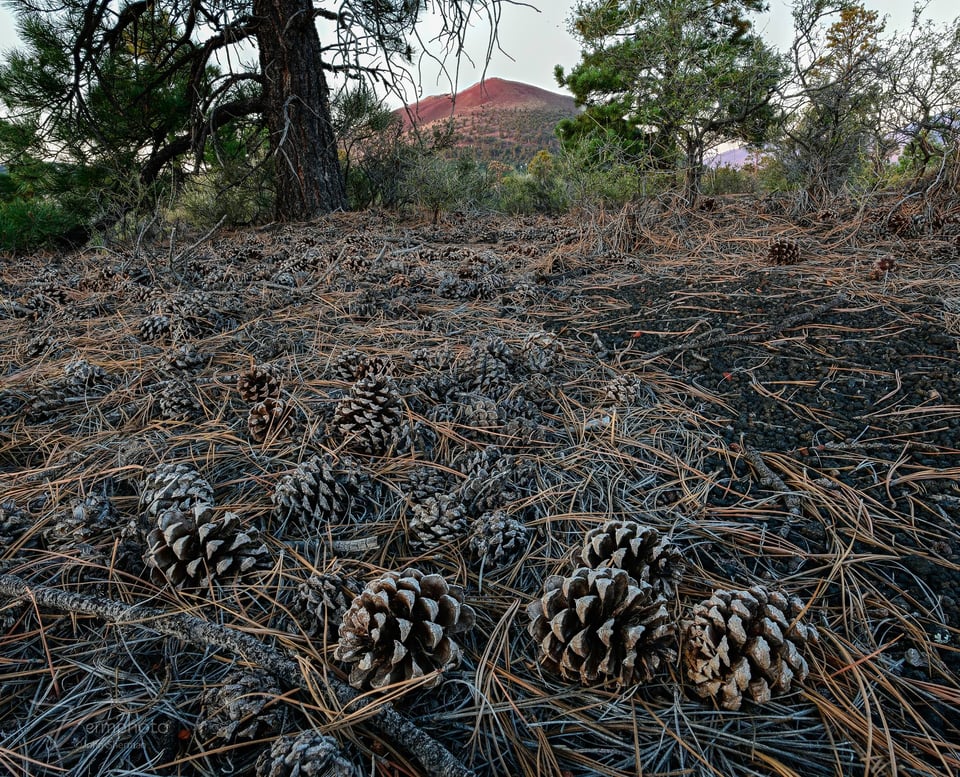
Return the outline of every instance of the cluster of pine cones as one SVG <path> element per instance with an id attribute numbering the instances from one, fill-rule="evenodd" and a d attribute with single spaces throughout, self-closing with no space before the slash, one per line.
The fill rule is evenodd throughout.
<path id="1" fill-rule="evenodd" d="M 587 684 L 612 684 L 622 687 L 649 681 L 677 658 L 677 642 L 681 642 L 683 671 L 697 697 L 715 699 L 723 709 L 738 710 L 745 697 L 759 704 L 786 692 L 807 677 L 809 668 L 801 653 L 807 644 L 817 643 L 817 629 L 801 622 L 803 608 L 800 600 L 758 586 L 745 591 L 716 590 L 710 598 L 694 606 L 690 618 L 677 623 L 668 610 L 668 597 L 673 598 L 684 567 L 681 550 L 652 527 L 630 521 L 610 521 L 588 532 L 580 556 L 581 565 L 566 576 L 556 575 L 546 579 L 543 594 L 528 606 L 529 631 L 540 647 L 542 665 L 565 678 Z"/>

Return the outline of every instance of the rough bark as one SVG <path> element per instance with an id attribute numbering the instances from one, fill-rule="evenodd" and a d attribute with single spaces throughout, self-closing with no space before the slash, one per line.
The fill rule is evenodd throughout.
<path id="1" fill-rule="evenodd" d="M 321 46 L 310 0 L 254 0 L 253 7 L 257 23 L 257 39 L 264 90 L 265 116 L 276 172 L 276 218 L 282 221 L 306 220 L 347 206 L 345 186 L 338 159 L 336 141 L 331 122 L 328 87 L 321 65 Z"/>
<path id="2" fill-rule="evenodd" d="M 377 700 L 369 695 L 362 698 L 351 688 L 328 673 L 321 678 L 305 678 L 301 663 L 249 634 L 231 628 L 208 622 L 184 612 L 168 612 L 163 609 L 129 604 L 101 597 L 30 584 L 15 575 L 0 574 L 0 600 L 26 598 L 35 602 L 37 606 L 72 613 L 95 615 L 112 624 L 137 626 L 156 633 L 175 637 L 192 644 L 208 646 L 233 653 L 273 674 L 286 685 L 308 691 L 328 685 L 341 705 L 351 712 L 376 704 Z M 468 769 L 444 747 L 387 704 L 379 704 L 365 721 L 401 750 L 411 753 L 420 762 L 425 774 L 434 777 L 471 777 L 474 773 Z"/>

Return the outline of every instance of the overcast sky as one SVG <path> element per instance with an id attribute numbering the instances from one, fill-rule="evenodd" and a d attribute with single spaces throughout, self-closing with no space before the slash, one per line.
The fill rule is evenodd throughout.
<path id="1" fill-rule="evenodd" d="M 499 32 L 499 41 L 504 53 L 495 51 L 486 71 L 487 77 L 499 77 L 528 83 L 555 91 L 561 91 L 553 77 L 554 66 L 559 64 L 569 71 L 579 60 L 579 47 L 567 30 L 567 19 L 576 0 L 530 0 L 541 8 L 539 12 L 521 5 L 504 4 Z M 785 0 L 771 0 L 769 13 L 757 19 L 757 26 L 767 40 L 776 47 L 785 49 L 791 41 L 792 29 L 791 5 Z M 467 51 L 475 65 L 462 59 L 456 79 L 456 89 L 464 89 L 480 80 L 489 30 L 478 24 L 467 39 Z M 887 31 L 906 28 L 910 25 L 912 4 L 907 0 L 865 0 L 864 5 L 889 17 Z M 930 0 L 925 17 L 940 21 L 949 21 L 959 14 L 955 0 Z M 16 44 L 13 18 L 5 5 L 0 7 L 0 54 Z M 436 68 L 425 68 L 421 82 L 421 96 L 449 92 L 449 84 L 439 76 Z M 430 27 L 425 27 L 424 38 L 429 37 Z"/>

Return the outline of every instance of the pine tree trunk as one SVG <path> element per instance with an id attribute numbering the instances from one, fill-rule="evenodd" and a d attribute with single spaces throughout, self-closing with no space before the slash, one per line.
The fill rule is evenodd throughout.
<path id="1" fill-rule="evenodd" d="M 339 163 L 336 142 L 330 119 L 329 92 L 321 65 L 321 45 L 315 24 L 311 0 L 254 0 L 253 7 L 258 23 L 257 39 L 264 84 L 265 117 L 276 171 L 276 219 L 283 221 L 306 220 L 334 210 L 347 207 L 345 187 Z"/>

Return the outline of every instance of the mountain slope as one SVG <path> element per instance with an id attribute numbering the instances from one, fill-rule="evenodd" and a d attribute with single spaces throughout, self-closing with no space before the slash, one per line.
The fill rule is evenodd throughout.
<path id="1" fill-rule="evenodd" d="M 458 93 L 454 101 L 450 94 L 429 96 L 397 112 L 409 128 L 415 121 L 420 130 L 428 132 L 452 118 L 456 131 L 456 148 L 473 152 L 482 161 L 499 161 L 514 165 L 526 164 L 538 150 L 559 151 L 559 144 L 554 134 L 554 128 L 561 119 L 575 116 L 578 110 L 572 97 L 552 92 L 530 85 L 498 78 L 490 78 Z"/>

